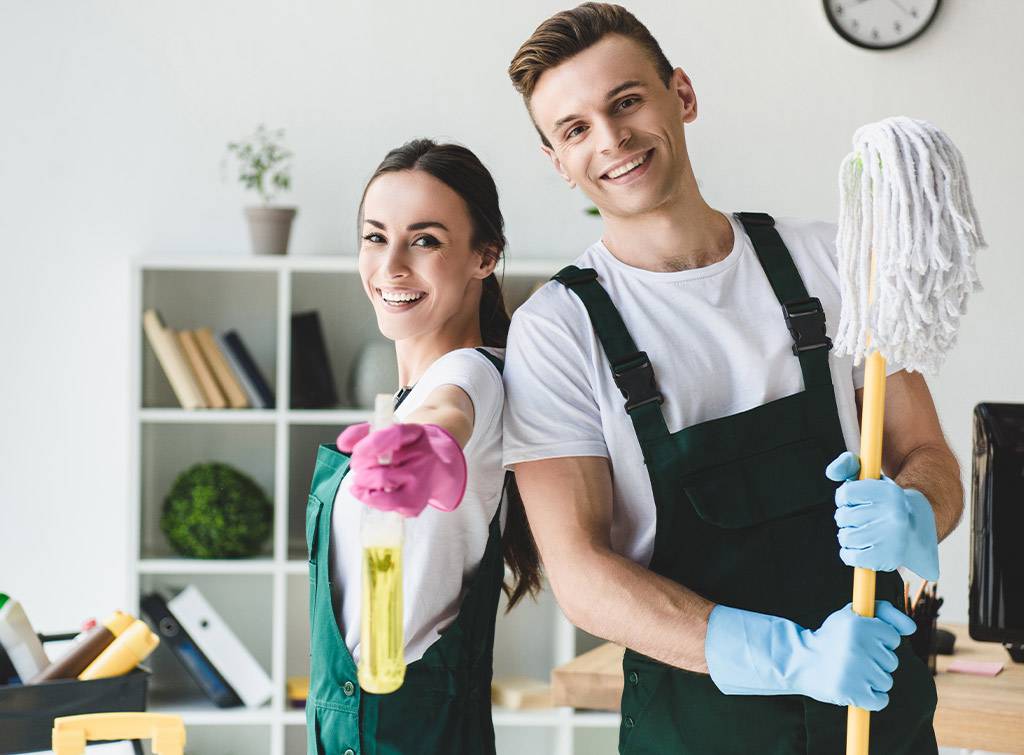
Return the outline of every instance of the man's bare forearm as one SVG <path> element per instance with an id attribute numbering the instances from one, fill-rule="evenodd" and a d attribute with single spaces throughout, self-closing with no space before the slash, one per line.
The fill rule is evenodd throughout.
<path id="1" fill-rule="evenodd" d="M 959 465 L 953 453 L 944 442 L 919 447 L 908 453 L 893 480 L 900 486 L 914 488 L 922 492 L 931 504 L 935 515 L 937 535 L 940 542 L 952 532 L 959 523 L 964 509 L 963 488 L 960 477 Z"/>
<path id="2" fill-rule="evenodd" d="M 608 550 L 593 549 L 580 556 L 575 568 L 548 572 L 556 598 L 571 622 L 590 633 L 617 643 L 669 665 L 700 673 L 708 673 L 704 648 L 709 614 L 714 604 L 682 586 Z"/>

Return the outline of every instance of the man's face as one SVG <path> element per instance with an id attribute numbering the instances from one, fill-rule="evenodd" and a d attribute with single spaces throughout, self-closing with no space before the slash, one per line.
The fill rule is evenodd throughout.
<path id="1" fill-rule="evenodd" d="M 577 55 L 542 74 L 530 98 L 532 115 L 552 146 L 542 148 L 571 187 L 578 185 L 605 216 L 632 217 L 654 210 L 673 199 L 681 186 L 687 162 L 683 125 L 696 119 L 696 102 L 690 82 L 680 68 L 675 70 L 667 88 L 644 49 L 632 40 L 612 33 Z"/>

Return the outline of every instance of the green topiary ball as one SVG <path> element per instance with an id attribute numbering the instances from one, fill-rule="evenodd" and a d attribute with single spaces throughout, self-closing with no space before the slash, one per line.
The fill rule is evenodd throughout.
<path id="1" fill-rule="evenodd" d="M 257 555 L 272 530 L 273 508 L 269 499 L 255 481 L 235 468 L 221 462 L 196 464 L 179 475 L 164 501 L 160 527 L 173 548 L 183 556 L 197 558 L 224 558 Z"/>

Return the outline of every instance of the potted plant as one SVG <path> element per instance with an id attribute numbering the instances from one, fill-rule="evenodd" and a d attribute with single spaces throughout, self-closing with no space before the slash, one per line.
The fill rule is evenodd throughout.
<path id="1" fill-rule="evenodd" d="M 257 556 L 272 531 L 273 506 L 266 494 L 253 479 L 232 466 L 217 462 L 197 463 L 178 475 L 163 503 L 160 527 L 175 551 L 183 556 L 191 558 L 237 558 Z"/>
<path id="2" fill-rule="evenodd" d="M 290 166 L 291 153 L 283 145 L 284 129 L 271 131 L 261 124 L 249 140 L 228 143 L 227 151 L 238 159 L 238 178 L 244 187 L 257 193 L 262 201 L 262 206 L 249 206 L 245 208 L 254 254 L 286 254 L 291 226 L 297 211 L 295 207 L 272 206 L 271 202 L 278 192 L 287 190 L 291 187 Z"/>

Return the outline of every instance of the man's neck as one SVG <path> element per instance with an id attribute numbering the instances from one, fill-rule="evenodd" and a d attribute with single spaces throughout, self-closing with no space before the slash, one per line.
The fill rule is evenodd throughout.
<path id="1" fill-rule="evenodd" d="M 670 272 L 703 267 L 724 259 L 733 248 L 734 236 L 731 224 L 725 215 L 707 204 L 696 190 L 692 195 L 677 199 L 643 215 L 627 217 L 607 216 L 604 221 L 603 243 L 616 258 L 631 266 L 656 272 Z"/>

